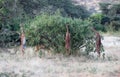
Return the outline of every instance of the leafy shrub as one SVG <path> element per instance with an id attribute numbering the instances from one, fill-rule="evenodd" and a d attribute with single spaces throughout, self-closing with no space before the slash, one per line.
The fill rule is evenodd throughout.
<path id="1" fill-rule="evenodd" d="M 69 23 L 69 28 L 71 35 L 71 50 L 74 51 L 73 54 L 84 42 L 85 44 L 85 38 L 88 38 L 92 36 L 91 31 L 89 28 L 90 24 L 87 20 L 83 21 L 84 20 L 78 19 L 66 18 L 59 15 L 51 15 L 43 14 L 41 15 L 36 17 L 30 22 L 26 24 L 25 29 L 26 35 L 28 39 L 28 45 L 32 45 L 32 46 L 40 44 L 44 45 L 48 48 L 52 47 L 55 51 L 59 53 L 59 52 L 63 52 L 64 54 L 65 39 L 66 29 L 65 25 L 67 24 L 65 23 Z"/>
<path id="2" fill-rule="evenodd" d="M 19 0 L 20 5 L 23 6 L 23 9 L 26 13 L 27 14 L 34 17 L 36 15 L 38 15 L 42 12 L 46 13 L 44 12 L 46 12 L 53 15 L 56 11 L 58 9 L 60 9 L 60 11 L 62 14 L 62 16 L 69 16 L 73 18 L 75 17 L 76 18 L 82 18 L 83 19 L 88 17 L 90 13 L 87 11 L 89 10 L 85 9 L 87 8 L 81 5 L 75 5 L 73 0 L 43 0 L 45 1 L 41 0 Z"/>
<path id="3" fill-rule="evenodd" d="M 26 20 L 26 17 L 21 15 L 25 12 L 22 11 L 22 9 L 19 4 L 18 1 L 10 0 L 0 0 L 0 47 L 6 47 L 15 45 L 17 40 L 19 39 L 19 33 L 20 29 L 19 24 Z"/>
<path id="4" fill-rule="evenodd" d="M 107 28 L 106 26 L 107 30 L 110 26 L 111 29 L 112 27 L 114 31 L 118 31 L 120 28 L 120 22 L 119 24 L 120 20 L 120 3 L 115 4 L 109 3 L 100 3 L 100 8 L 102 12 L 102 14 L 106 17 L 103 18 L 101 23 L 104 24 L 108 23 L 107 24 Z"/>
<path id="5" fill-rule="evenodd" d="M 86 9 L 86 8 L 80 5 L 74 5 L 73 1 L 71 0 L 0 0 L 0 48 L 1 46 L 3 47 L 8 45 L 9 43 L 9 46 L 17 44 L 14 42 L 19 38 L 19 34 L 18 34 L 20 31 L 19 23 L 20 24 L 30 20 L 28 20 L 29 17 L 29 19 L 33 18 L 38 15 L 44 13 L 48 13 L 52 15 L 54 15 L 57 10 L 59 10 L 62 16 L 66 17 L 69 16 L 73 18 L 75 17 L 77 18 L 81 18 L 83 19 L 88 17 L 89 16 L 89 12 Z"/>
<path id="6" fill-rule="evenodd" d="M 102 23 L 108 22 L 102 19 L 105 17 L 103 14 L 93 14 L 95 15 L 91 15 L 89 18 L 90 23 L 91 21 L 92 26 L 93 26 L 98 30 L 104 31 L 105 32 L 106 31 L 105 27 Z"/>

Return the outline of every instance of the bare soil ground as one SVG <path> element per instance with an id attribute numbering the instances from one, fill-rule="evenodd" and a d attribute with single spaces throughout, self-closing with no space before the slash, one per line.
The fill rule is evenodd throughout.
<path id="1" fill-rule="evenodd" d="M 104 36 L 104 40 L 102 40 L 102 42 L 105 48 L 105 51 L 109 52 L 105 60 L 100 59 L 98 60 L 92 60 L 83 56 L 64 56 L 59 54 L 55 55 L 50 55 L 44 56 L 41 58 L 40 58 L 34 54 L 32 48 L 27 48 L 26 51 L 26 53 L 23 57 L 20 52 L 15 54 L 11 54 L 9 53 L 11 50 L 11 53 L 15 51 L 12 49 L 6 49 L 0 48 L 0 77 L 120 77 L 120 41 L 120 37 L 110 36 Z"/>

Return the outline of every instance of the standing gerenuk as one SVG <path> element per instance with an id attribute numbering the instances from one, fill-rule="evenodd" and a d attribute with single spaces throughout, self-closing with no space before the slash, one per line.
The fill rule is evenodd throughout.
<path id="1" fill-rule="evenodd" d="M 22 55 L 24 55 L 25 46 L 26 42 L 26 40 L 24 32 L 22 32 L 20 37 L 21 39 L 21 47 Z"/>
<path id="2" fill-rule="evenodd" d="M 66 31 L 67 29 L 65 40 L 65 44 L 66 54 L 69 55 L 70 55 L 70 35 L 68 27 L 70 25 L 66 24 Z"/>
<path id="3" fill-rule="evenodd" d="M 25 49 L 26 45 L 25 47 L 26 43 L 26 40 L 24 31 L 23 26 L 24 26 L 21 22 L 20 27 L 21 32 L 20 39 L 20 45 L 21 43 L 20 47 L 22 54 L 23 56 L 24 54 Z"/>
<path id="4" fill-rule="evenodd" d="M 100 49 L 102 44 L 101 41 L 101 37 L 99 33 L 99 32 L 96 31 L 95 28 L 92 28 L 92 30 L 95 34 L 96 47 L 96 53 L 97 51 L 99 58 L 100 56 Z"/>

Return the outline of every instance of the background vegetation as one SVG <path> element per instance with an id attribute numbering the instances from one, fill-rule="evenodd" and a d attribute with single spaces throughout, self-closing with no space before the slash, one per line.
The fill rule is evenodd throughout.
<path id="1" fill-rule="evenodd" d="M 78 5 L 77 6 L 73 4 L 74 3 L 70 0 L 43 0 L 45 1 L 41 0 L 0 0 L 0 37 L 1 35 L 0 40 L 0 46 L 8 46 L 8 42 L 10 44 L 15 43 L 19 37 L 18 37 L 20 33 L 20 26 L 18 26 L 22 23 L 23 24 L 34 18 L 38 15 L 45 13 L 48 13 L 50 15 L 54 15 L 57 10 L 59 10 L 61 14 L 61 16 L 65 17 L 80 18 L 84 19 L 85 18 L 89 16 L 89 12 L 85 9 L 85 7 Z"/>
<path id="2" fill-rule="evenodd" d="M 115 31 L 119 31 L 120 25 L 120 4 L 100 3 L 100 8 L 102 12 L 103 13 L 91 15 L 87 10 L 85 6 L 79 5 L 75 5 L 73 1 L 71 0 L 0 0 L 0 47 L 8 47 L 13 46 L 17 44 L 19 44 L 20 28 L 19 24 L 20 25 L 21 23 L 24 27 L 25 33 L 26 33 L 27 41 L 28 45 L 32 46 L 36 45 L 41 44 L 45 45 L 47 48 L 52 48 L 58 52 L 64 51 L 64 41 L 66 29 L 65 28 L 65 24 L 68 23 L 70 24 L 69 28 L 71 35 L 71 47 L 72 51 L 78 50 L 78 48 L 86 42 L 86 39 L 91 39 L 93 36 L 93 34 L 90 29 L 91 26 L 94 26 L 99 30 L 106 32 L 110 30 Z"/>
<path id="3" fill-rule="evenodd" d="M 31 21 L 33 22 L 31 22 L 25 26 L 26 32 L 25 32 L 29 41 L 29 45 L 36 45 L 41 44 L 49 48 L 54 48 L 57 52 L 61 52 L 62 50 L 64 53 L 65 43 L 66 27 L 65 25 L 68 23 L 69 23 L 69 28 L 71 36 L 71 48 L 73 52 L 73 49 L 75 53 L 75 50 L 78 50 L 80 46 L 84 44 L 86 39 L 84 38 L 91 38 L 92 34 L 91 35 L 91 31 L 89 27 L 90 26 L 90 22 L 86 20 L 84 21 L 80 19 L 75 19 L 63 17 L 62 16 L 57 14 L 53 15 L 42 14 L 42 15 L 36 17 Z"/>

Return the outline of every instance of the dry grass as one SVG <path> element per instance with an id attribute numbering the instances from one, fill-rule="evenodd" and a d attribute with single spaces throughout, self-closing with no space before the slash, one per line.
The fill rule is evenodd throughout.
<path id="1" fill-rule="evenodd" d="M 106 58 L 108 59 L 102 60 L 103 59 L 97 60 L 92 60 L 87 58 L 83 56 L 78 57 L 76 56 L 64 56 L 59 54 L 53 55 L 49 55 L 48 53 L 44 53 L 46 54 L 40 58 L 34 53 L 33 49 L 29 47 L 29 48 L 26 49 L 26 53 L 23 57 L 20 52 L 16 53 L 15 55 L 4 52 L 6 50 L 4 49 L 0 49 L 1 53 L 0 54 L 0 77 L 120 77 L 120 55 L 119 57 L 120 51 L 120 44 L 119 37 L 107 36 L 105 36 L 103 41 L 102 41 L 106 51 L 110 52 L 110 59 Z M 13 51 L 12 49 L 11 51 Z M 9 50 L 10 52 L 10 49 Z"/>

